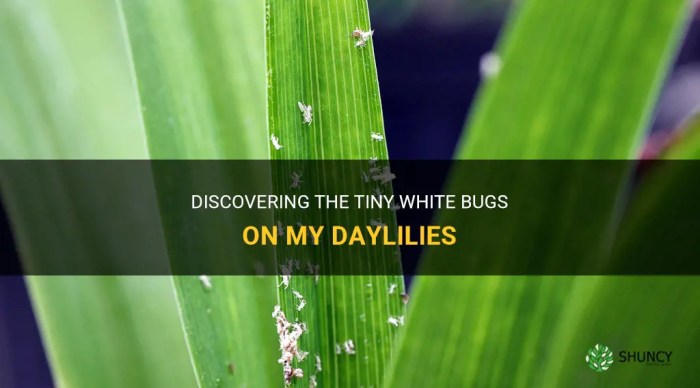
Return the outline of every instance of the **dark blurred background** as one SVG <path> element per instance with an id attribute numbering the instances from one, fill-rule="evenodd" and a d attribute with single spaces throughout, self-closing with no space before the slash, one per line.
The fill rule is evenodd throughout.
<path id="1" fill-rule="evenodd" d="M 507 15 L 507 2 L 502 0 L 370 0 L 371 17 L 376 31 L 373 39 L 378 69 L 389 154 L 392 159 L 448 159 L 452 156 L 480 79 L 479 66 L 482 56 L 493 48 L 501 25 Z M 19 381 L 26 387 L 52 387 L 52 381 L 24 281 L 18 276 L 1 276 L 0 281 L 0 387 L 9 387 L 11 383 Z M 658 153 L 674 132 L 700 105 L 700 24 L 694 19 L 670 77 L 666 82 L 644 156 L 651 157 Z M 4 210 L 0 209 L 0 244 L 3 260 L 11 261 L 19 269 L 19 263 Z M 420 251 L 414 250 L 402 253 L 407 265 L 414 266 Z M 639 49 L 644 51 L 644 42 L 639 42 Z"/>

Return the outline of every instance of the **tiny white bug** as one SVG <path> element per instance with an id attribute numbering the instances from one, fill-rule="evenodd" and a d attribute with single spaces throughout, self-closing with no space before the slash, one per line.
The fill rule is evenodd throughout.
<path id="1" fill-rule="evenodd" d="M 481 57 L 480 62 L 480 74 L 482 78 L 491 78 L 496 77 L 500 73 L 502 65 L 500 57 L 497 53 L 492 52 L 488 52 Z"/>
<path id="2" fill-rule="evenodd" d="M 393 294 L 396 292 L 397 286 L 395 283 L 391 283 L 388 290 L 388 294 L 392 295 Z"/>
<path id="3" fill-rule="evenodd" d="M 281 309 L 280 305 L 275 305 L 273 310 L 272 317 L 275 318 L 276 318 L 280 315 Z"/>
<path id="4" fill-rule="evenodd" d="M 320 266 L 318 265 L 314 265 L 310 262 L 307 262 L 307 272 L 311 275 L 313 275 L 315 280 L 315 284 L 317 285 L 319 280 L 319 272 Z"/>
<path id="5" fill-rule="evenodd" d="M 290 188 L 298 188 L 300 187 L 300 183 L 303 183 L 302 179 L 301 181 L 302 172 L 292 172 L 291 174 L 291 178 L 292 182 L 290 186 Z"/>
<path id="6" fill-rule="evenodd" d="M 378 226 L 385 226 L 387 225 L 380 220 L 382 219 L 374 219 L 370 220 L 370 225 L 373 226 L 377 227 Z"/>
<path id="7" fill-rule="evenodd" d="M 309 352 L 302 351 L 298 351 L 297 356 L 296 354 L 297 360 L 297 361 L 301 362 L 302 361 L 308 356 Z"/>
<path id="8" fill-rule="evenodd" d="M 198 277 L 203 286 L 206 290 L 210 290 L 212 287 L 212 285 L 210 277 L 206 275 L 202 275 Z"/>
<path id="9" fill-rule="evenodd" d="M 391 182 L 392 180 L 396 178 L 395 174 L 391 173 L 389 166 L 385 166 L 380 174 L 372 175 L 372 179 L 376 181 L 380 181 L 382 184 L 386 184 Z"/>
<path id="10" fill-rule="evenodd" d="M 309 387 L 311 388 L 315 388 L 319 385 L 317 385 L 316 376 L 311 374 L 309 382 Z"/>
<path id="11" fill-rule="evenodd" d="M 345 353 L 349 355 L 354 355 L 355 353 L 355 347 L 354 343 L 352 339 L 348 339 L 350 340 L 345 341 L 343 345 L 344 347 Z"/>
<path id="12" fill-rule="evenodd" d="M 391 317 L 391 315 L 388 319 L 388 323 L 396 327 L 403 326 L 404 322 L 404 318 L 403 316 Z"/>
<path id="13" fill-rule="evenodd" d="M 311 105 L 306 105 L 302 102 L 298 102 L 298 106 L 301 112 L 302 112 L 303 120 L 304 124 L 310 125 L 312 121 L 313 117 L 312 116 L 312 109 Z"/>
<path id="14" fill-rule="evenodd" d="M 369 175 L 364 171 L 362 171 L 362 178 L 365 183 L 369 183 L 370 181 Z"/>
<path id="15" fill-rule="evenodd" d="M 338 354 L 342 354 L 342 349 L 340 345 L 336 343 L 335 346 L 335 353 Z"/>
<path id="16" fill-rule="evenodd" d="M 373 36 L 374 30 L 366 31 L 364 31 L 358 28 L 357 28 L 352 32 L 352 36 L 357 39 L 356 43 L 355 44 L 356 47 L 364 47 L 369 40 Z"/>
<path id="17" fill-rule="evenodd" d="M 273 133 L 270 138 L 272 144 L 276 150 L 280 150 L 284 146 L 280 145 L 279 140 Z"/>
<path id="18" fill-rule="evenodd" d="M 384 136 L 376 132 L 371 132 L 371 139 L 375 141 L 380 142 L 384 140 Z"/>
<path id="19" fill-rule="evenodd" d="M 321 357 L 317 354 L 315 355 L 316 363 L 316 370 L 319 374 L 322 370 L 322 364 Z"/>
<path id="20" fill-rule="evenodd" d="M 281 275 L 281 277 L 282 279 L 280 284 L 278 284 L 278 287 L 284 285 L 285 289 L 287 289 L 289 285 L 290 281 L 290 276 L 288 275 Z"/>
<path id="21" fill-rule="evenodd" d="M 306 303 L 304 298 L 298 291 L 294 290 L 293 290 L 293 295 L 299 300 L 299 304 L 297 307 L 297 311 L 301 311 L 304 308 Z"/>
<path id="22" fill-rule="evenodd" d="M 277 230 L 278 236 L 284 236 L 285 234 L 284 226 L 279 219 L 278 221 L 277 219 Z"/>

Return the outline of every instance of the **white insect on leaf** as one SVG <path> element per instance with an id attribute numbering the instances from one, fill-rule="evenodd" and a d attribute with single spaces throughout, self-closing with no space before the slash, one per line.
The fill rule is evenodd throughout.
<path id="1" fill-rule="evenodd" d="M 298 351 L 298 352 L 296 355 L 297 361 L 301 362 L 302 361 L 308 356 L 309 352 L 302 351 Z"/>
<path id="2" fill-rule="evenodd" d="M 212 287 L 212 285 L 210 277 L 206 275 L 202 275 L 198 277 L 200 278 L 199 279 L 202 284 L 202 285 L 206 290 L 210 290 Z"/>
<path id="3" fill-rule="evenodd" d="M 285 231 L 284 226 L 280 220 L 277 220 L 277 232 L 280 237 L 285 235 Z"/>
<path id="4" fill-rule="evenodd" d="M 488 52 L 480 57 L 480 74 L 482 78 L 489 79 L 498 76 L 501 70 L 502 66 L 500 57 L 497 53 L 493 52 Z"/>
<path id="5" fill-rule="evenodd" d="M 320 267 L 319 265 L 315 265 L 310 262 L 307 262 L 307 271 L 309 274 L 314 276 L 315 280 L 315 284 L 317 285 L 319 280 L 319 273 Z"/>
<path id="6" fill-rule="evenodd" d="M 301 102 L 298 102 L 298 106 L 302 114 L 303 119 L 303 123 L 309 125 L 311 124 L 313 118 L 312 115 L 312 107 Z"/>
<path id="7" fill-rule="evenodd" d="M 376 226 L 382 227 L 387 225 L 380 220 L 382 219 L 373 219 L 371 220 L 370 221 L 370 225 L 373 226 L 378 227 Z"/>
<path id="8" fill-rule="evenodd" d="M 309 387 L 312 388 L 316 388 L 318 385 L 316 380 L 316 376 L 315 375 L 311 375 L 309 381 Z"/>
<path id="9" fill-rule="evenodd" d="M 315 356 L 316 364 L 315 363 L 316 368 L 316 372 L 319 373 L 322 371 L 322 363 L 320 355 L 316 354 Z"/>
<path id="10" fill-rule="evenodd" d="M 392 283 L 389 285 L 388 294 L 391 295 L 395 293 L 397 289 L 397 285 L 395 283 Z"/>
<path id="11" fill-rule="evenodd" d="M 371 38 L 373 36 L 374 30 L 366 31 L 361 30 L 360 28 L 356 28 L 352 33 L 352 36 L 357 39 L 355 45 L 355 47 L 364 47 L 366 44 Z"/>
<path id="12" fill-rule="evenodd" d="M 340 345 L 336 343 L 335 346 L 335 353 L 339 355 L 340 354 L 342 354 L 342 349 Z"/>
<path id="13" fill-rule="evenodd" d="M 403 326 L 404 322 L 404 318 L 403 316 L 399 316 L 395 317 L 391 316 L 388 319 L 388 323 L 396 327 Z"/>
<path id="14" fill-rule="evenodd" d="M 350 355 L 354 355 L 355 353 L 355 347 L 354 343 L 352 339 L 349 339 L 343 343 L 343 346 L 346 354 Z"/>
<path id="15" fill-rule="evenodd" d="M 287 289 L 290 283 L 291 277 L 293 270 L 292 265 L 293 265 L 291 261 L 289 261 L 285 264 L 280 264 L 280 270 L 281 274 L 280 275 L 282 279 L 281 283 L 277 286 L 279 287 L 283 285 L 285 286 L 285 289 Z"/>
<path id="16" fill-rule="evenodd" d="M 293 289 L 293 294 L 299 301 L 299 303 L 297 307 L 297 311 L 301 311 L 305 306 L 306 303 L 304 298 L 298 291 L 294 290 Z"/>
<path id="17" fill-rule="evenodd" d="M 304 183 L 301 179 L 302 173 L 300 172 L 292 172 L 291 174 L 291 178 L 292 182 L 291 183 L 290 188 L 299 188 L 301 183 Z"/>
<path id="18" fill-rule="evenodd" d="M 370 181 L 369 175 L 364 171 L 362 171 L 361 174 L 362 174 L 362 178 L 364 182 L 365 183 L 369 183 Z"/>
<path id="19" fill-rule="evenodd" d="M 280 305 L 275 305 L 273 311 L 272 316 L 273 318 L 277 318 L 280 314 L 281 313 L 281 309 Z"/>
<path id="20" fill-rule="evenodd" d="M 390 168 L 389 166 L 385 166 L 380 173 L 373 175 L 372 178 L 373 180 L 378 181 L 383 184 L 387 184 L 389 183 L 396 178 L 395 174 L 391 173 Z"/>
<path id="21" fill-rule="evenodd" d="M 284 147 L 279 143 L 279 140 L 273 133 L 270 138 L 271 141 L 273 146 L 276 150 L 279 150 Z"/>
<path id="22" fill-rule="evenodd" d="M 384 136 L 379 133 L 375 132 L 371 132 L 371 139 L 375 141 L 380 142 L 384 140 Z"/>

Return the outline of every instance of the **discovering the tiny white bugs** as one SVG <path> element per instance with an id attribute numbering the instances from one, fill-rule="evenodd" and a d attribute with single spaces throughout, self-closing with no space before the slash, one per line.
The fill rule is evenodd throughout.
<path id="1" fill-rule="evenodd" d="M 210 290 L 212 287 L 212 285 L 210 277 L 206 275 L 202 275 L 198 277 L 203 286 L 206 290 Z"/>
<path id="2" fill-rule="evenodd" d="M 298 102 L 298 106 L 301 112 L 302 112 L 303 120 L 304 124 L 310 125 L 312 121 L 312 107 L 301 102 Z"/>
<path id="3" fill-rule="evenodd" d="M 371 132 L 371 139 L 375 141 L 380 142 L 384 140 L 384 136 L 379 133 L 375 132 Z"/>
<path id="4" fill-rule="evenodd" d="M 280 145 L 279 140 L 273 133 L 270 138 L 271 141 L 273 146 L 276 150 L 280 150 L 284 146 Z"/>
<path id="5" fill-rule="evenodd" d="M 302 172 L 292 172 L 291 174 L 291 178 L 292 182 L 290 186 L 290 188 L 298 188 L 300 187 L 300 183 L 304 183 L 303 182 L 301 179 Z"/>

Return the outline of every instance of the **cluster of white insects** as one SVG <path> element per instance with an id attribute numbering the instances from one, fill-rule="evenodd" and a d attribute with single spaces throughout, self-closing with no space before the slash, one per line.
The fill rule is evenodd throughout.
<path id="1" fill-rule="evenodd" d="M 299 363 L 308 356 L 308 352 L 301 351 L 298 346 L 298 340 L 307 331 L 306 324 L 296 322 L 292 323 L 287 320 L 285 315 L 278 304 L 273 309 L 272 317 L 276 319 L 277 332 L 279 337 L 280 349 L 282 353 L 278 363 L 282 364 L 285 384 L 289 386 L 294 378 L 302 378 L 304 374 L 302 368 L 294 368 L 292 363 L 295 358 Z"/>
<path id="2" fill-rule="evenodd" d="M 335 346 L 335 351 L 337 355 L 343 354 L 343 352 L 348 355 L 355 355 L 356 353 L 355 349 L 355 345 L 352 339 L 348 339 L 341 344 L 343 345 L 336 343 Z"/>

